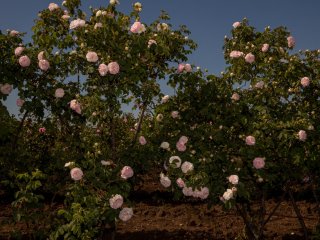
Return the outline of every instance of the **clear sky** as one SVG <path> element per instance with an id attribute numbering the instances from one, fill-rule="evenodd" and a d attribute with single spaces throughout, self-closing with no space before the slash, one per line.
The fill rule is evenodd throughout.
<path id="1" fill-rule="evenodd" d="M 189 58 L 189 62 L 204 69 L 208 69 L 209 73 L 218 74 L 224 70 L 225 65 L 222 50 L 224 35 L 230 35 L 233 22 L 242 20 L 245 16 L 251 25 L 261 31 L 267 26 L 274 28 L 280 26 L 286 26 L 296 40 L 296 50 L 303 49 L 320 49 L 320 0 L 267 0 L 263 1 L 259 0 L 161 0 L 140 0 L 143 6 L 143 10 L 141 14 L 141 21 L 148 24 L 158 17 L 161 10 L 166 10 L 171 17 L 171 23 L 176 27 L 182 24 L 186 24 L 191 32 L 190 37 L 198 43 L 198 48 Z M 61 5 L 62 0 L 58 1 L 50 0 L 1 0 L 0 11 L 0 28 L 3 32 L 7 29 L 14 29 L 20 32 L 27 32 L 26 40 L 31 34 L 31 29 L 34 20 L 40 10 L 48 7 L 49 3 L 54 2 Z M 107 5 L 110 0 L 82 0 L 82 7 L 85 12 L 90 13 L 89 6 L 96 8 Z M 137 1 L 120 0 L 120 4 L 117 8 L 128 14 L 132 8 L 132 4 Z M 7 105 L 12 113 L 17 113 L 17 108 L 15 107 L 16 93 L 9 96 Z"/>

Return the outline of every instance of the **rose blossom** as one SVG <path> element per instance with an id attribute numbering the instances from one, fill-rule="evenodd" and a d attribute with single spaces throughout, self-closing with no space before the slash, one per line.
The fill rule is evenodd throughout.
<path id="1" fill-rule="evenodd" d="M 185 187 L 185 185 L 184 181 L 180 178 L 179 177 L 176 181 L 176 185 L 177 183 L 178 187 L 183 188 Z"/>
<path id="2" fill-rule="evenodd" d="M 239 180 L 239 177 L 236 175 L 230 175 L 228 178 L 229 182 L 235 185 L 238 184 Z"/>
<path id="3" fill-rule="evenodd" d="M 184 136 L 182 136 L 179 138 L 179 142 L 184 143 L 182 144 L 186 144 L 188 141 L 188 137 Z"/>
<path id="4" fill-rule="evenodd" d="M 119 215 L 119 219 L 125 222 L 126 221 L 130 220 L 131 219 L 133 215 L 133 211 L 132 208 L 124 208 L 120 211 Z"/>
<path id="5" fill-rule="evenodd" d="M 100 64 L 98 69 L 99 73 L 101 76 L 105 76 L 107 74 L 108 70 L 108 66 L 106 64 L 102 63 L 103 64 Z"/>
<path id="6" fill-rule="evenodd" d="M 171 117 L 174 118 L 178 118 L 179 116 L 179 112 L 177 111 L 172 111 L 171 113 Z"/>
<path id="7" fill-rule="evenodd" d="M 183 152 L 187 149 L 186 148 L 185 143 L 179 141 L 176 143 L 176 147 L 178 151 Z"/>
<path id="8" fill-rule="evenodd" d="M 12 85 L 11 85 L 7 83 L 3 84 L 4 85 L 0 84 L 0 89 L 1 93 L 5 95 L 9 95 L 11 92 L 13 88 Z"/>
<path id="9" fill-rule="evenodd" d="M 116 209 L 120 208 L 123 204 L 123 197 L 121 195 L 117 194 L 115 195 L 114 195 L 109 199 L 109 203 L 111 208 Z"/>
<path id="10" fill-rule="evenodd" d="M 26 48 L 19 46 L 21 47 L 18 47 L 14 50 L 15 56 L 20 56 L 25 49 Z"/>
<path id="11" fill-rule="evenodd" d="M 148 48 L 152 47 L 150 46 L 154 44 L 157 45 L 157 42 L 155 40 L 151 39 L 148 41 Z"/>
<path id="12" fill-rule="evenodd" d="M 175 164 L 174 168 L 179 168 L 181 165 L 181 160 L 179 156 L 172 156 L 171 158 L 170 156 L 169 163 L 171 164 Z"/>
<path id="13" fill-rule="evenodd" d="M 163 120 L 163 114 L 158 114 L 156 118 L 157 121 L 160 122 Z"/>
<path id="14" fill-rule="evenodd" d="M 165 149 L 169 149 L 170 146 L 168 142 L 162 142 L 160 146 L 160 148 Z"/>
<path id="15" fill-rule="evenodd" d="M 115 74 L 119 73 L 120 67 L 118 63 L 116 62 L 110 62 L 108 65 L 108 69 L 110 73 L 111 74 L 115 75 Z"/>
<path id="16" fill-rule="evenodd" d="M 304 130 L 300 130 L 298 133 L 299 140 L 301 141 L 305 141 L 307 138 L 307 134 Z"/>
<path id="17" fill-rule="evenodd" d="M 310 79 L 307 77 L 303 77 L 301 80 L 301 85 L 304 87 L 306 87 L 310 85 Z"/>
<path id="18" fill-rule="evenodd" d="M 119 0 L 110 0 L 110 4 L 113 5 L 119 4 Z"/>
<path id="19" fill-rule="evenodd" d="M 240 97 L 238 93 L 233 93 L 233 95 L 231 97 L 232 100 L 237 101 L 241 98 Z"/>
<path id="20" fill-rule="evenodd" d="M 75 100 L 71 100 L 70 104 L 70 108 L 79 114 L 81 114 L 81 106 L 80 104 L 77 100 L 73 99 Z"/>
<path id="21" fill-rule="evenodd" d="M 263 44 L 262 48 L 261 49 L 262 52 L 267 52 L 269 48 L 269 44 Z"/>
<path id="22" fill-rule="evenodd" d="M 208 198 L 209 194 L 209 189 L 206 187 L 201 187 L 200 193 L 199 193 L 198 197 L 203 200 L 207 198 Z"/>
<path id="23" fill-rule="evenodd" d="M 67 20 L 71 17 L 67 14 L 64 14 L 64 16 L 63 14 L 61 18 L 64 20 Z"/>
<path id="24" fill-rule="evenodd" d="M 236 28 L 242 25 L 241 24 L 240 22 L 239 22 L 234 22 L 232 26 L 234 27 L 232 28 Z"/>
<path id="25" fill-rule="evenodd" d="M 193 191 L 191 187 L 184 187 L 182 190 L 183 194 L 186 196 L 193 196 Z"/>
<path id="26" fill-rule="evenodd" d="M 19 35 L 19 32 L 15 30 L 11 30 L 9 34 L 9 35 L 14 37 L 15 36 Z"/>
<path id="27" fill-rule="evenodd" d="M 186 72 L 192 72 L 192 68 L 190 64 L 185 64 L 184 69 Z"/>
<path id="28" fill-rule="evenodd" d="M 18 107 L 22 107 L 25 101 L 19 98 L 19 99 L 16 100 L 16 104 Z"/>
<path id="29" fill-rule="evenodd" d="M 287 36 L 287 40 L 288 46 L 289 48 L 293 48 L 295 45 L 295 40 L 293 36 L 289 36 L 288 38 Z"/>
<path id="30" fill-rule="evenodd" d="M 121 171 L 121 178 L 126 179 L 131 178 L 134 174 L 133 169 L 129 166 L 124 166 Z"/>
<path id="31" fill-rule="evenodd" d="M 64 89 L 60 88 L 57 88 L 55 91 L 55 97 L 58 98 L 62 98 L 64 95 L 65 94 Z"/>
<path id="32" fill-rule="evenodd" d="M 185 67 L 185 65 L 180 63 L 178 66 L 177 71 L 179 73 L 183 72 L 183 71 Z"/>
<path id="33" fill-rule="evenodd" d="M 46 71 L 49 69 L 50 65 L 50 64 L 47 60 L 43 59 L 39 61 L 38 65 L 41 70 Z"/>
<path id="34" fill-rule="evenodd" d="M 230 57 L 233 58 L 238 58 L 243 56 L 245 54 L 243 52 L 239 51 L 233 51 L 230 53 Z"/>
<path id="35" fill-rule="evenodd" d="M 259 169 L 260 169 L 264 168 L 265 164 L 265 158 L 257 157 L 253 160 L 253 164 L 254 168 Z"/>
<path id="36" fill-rule="evenodd" d="M 168 177 L 163 174 L 160 174 L 160 183 L 166 188 L 170 187 L 171 185 L 171 181 Z"/>
<path id="37" fill-rule="evenodd" d="M 164 103 L 168 102 L 168 101 L 170 97 L 169 95 L 166 95 L 162 97 L 162 103 Z"/>
<path id="38" fill-rule="evenodd" d="M 187 161 L 185 161 L 181 166 L 181 168 L 182 172 L 186 174 L 187 173 L 191 171 L 193 171 L 194 167 L 192 163 Z"/>
<path id="39" fill-rule="evenodd" d="M 54 3 L 50 3 L 48 7 L 48 8 L 51 12 L 57 9 L 59 9 L 59 6 L 58 5 Z"/>
<path id="40" fill-rule="evenodd" d="M 90 51 L 86 54 L 86 58 L 88 62 L 97 62 L 98 60 L 98 56 L 96 52 Z"/>
<path id="41" fill-rule="evenodd" d="M 72 179 L 76 181 L 81 180 L 83 177 L 83 173 L 81 169 L 77 167 L 72 169 L 71 168 L 70 174 Z"/>
<path id="42" fill-rule="evenodd" d="M 133 33 L 137 33 L 139 34 L 145 31 L 146 31 L 146 29 L 143 23 L 142 25 L 141 22 L 137 21 L 131 26 L 130 31 Z"/>
<path id="43" fill-rule="evenodd" d="M 72 21 L 71 20 L 69 28 L 72 30 L 73 29 L 75 29 L 79 27 L 84 27 L 85 25 L 85 20 L 79 19 L 77 19 Z"/>
<path id="44" fill-rule="evenodd" d="M 102 28 L 103 26 L 101 22 L 99 22 L 94 25 L 94 29 Z"/>
<path id="45" fill-rule="evenodd" d="M 39 61 L 44 59 L 44 51 L 42 51 L 38 53 L 37 57 Z"/>
<path id="46" fill-rule="evenodd" d="M 222 197 L 223 199 L 223 200 L 227 201 L 231 199 L 233 196 L 233 191 L 231 189 L 227 189 L 224 193 Z"/>
<path id="47" fill-rule="evenodd" d="M 21 56 L 19 59 L 19 63 L 21 67 L 27 67 L 29 66 L 31 62 L 28 56 L 24 55 L 25 56 Z"/>
<path id="48" fill-rule="evenodd" d="M 144 136 L 140 136 L 139 138 L 139 142 L 141 145 L 145 145 L 147 142 Z"/>
<path id="49" fill-rule="evenodd" d="M 45 133 L 46 132 L 46 128 L 42 127 L 38 129 L 39 133 Z"/>
<path id="50" fill-rule="evenodd" d="M 245 57 L 245 61 L 248 63 L 252 64 L 255 60 L 255 56 L 251 53 L 248 53 Z"/>
<path id="51" fill-rule="evenodd" d="M 168 24 L 164 23 L 158 23 L 157 26 L 157 31 L 162 31 L 163 30 L 164 31 L 169 29 L 169 28 Z"/>
<path id="52" fill-rule="evenodd" d="M 256 141 L 255 143 L 255 138 L 252 136 L 247 136 L 245 140 L 246 144 L 251 146 L 254 145 L 255 145 Z"/>

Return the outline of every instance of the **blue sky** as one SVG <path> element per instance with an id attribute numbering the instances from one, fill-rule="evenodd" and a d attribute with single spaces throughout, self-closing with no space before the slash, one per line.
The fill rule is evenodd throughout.
<path id="1" fill-rule="evenodd" d="M 267 25 L 273 28 L 280 26 L 286 26 L 296 40 L 296 50 L 303 49 L 320 49 L 320 1 L 314 0 L 305 1 L 297 0 L 270 0 L 266 1 L 252 0 L 168 0 L 140 0 L 143 6 L 143 10 L 141 14 L 141 21 L 148 24 L 158 17 L 161 10 L 166 10 L 171 17 L 170 23 L 177 27 L 181 24 L 185 24 L 191 32 L 191 38 L 199 44 L 198 48 L 189 58 L 189 62 L 204 69 L 208 69 L 209 73 L 218 74 L 224 70 L 225 65 L 222 52 L 223 40 L 225 35 L 230 35 L 233 22 L 242 20 L 245 16 L 249 21 L 249 23 L 257 29 L 262 31 Z M 14 29 L 20 32 L 27 32 L 26 40 L 30 35 L 33 22 L 40 10 L 48 7 L 49 3 L 54 2 L 60 5 L 62 1 L 46 0 L 10 0 L 1 2 L 0 15 L 0 28 L 3 32 L 7 29 Z M 85 12 L 89 13 L 89 5 L 95 8 L 108 4 L 109 0 L 82 0 L 82 7 Z M 132 5 L 137 1 L 120 0 L 119 9 L 127 14 L 131 11 Z M 17 108 L 15 107 L 16 93 L 9 96 L 7 105 L 12 113 L 17 114 Z"/>

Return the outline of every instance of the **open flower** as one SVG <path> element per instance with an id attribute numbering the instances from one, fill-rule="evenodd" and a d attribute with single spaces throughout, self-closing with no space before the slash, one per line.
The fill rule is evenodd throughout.
<path id="1" fill-rule="evenodd" d="M 99 58 L 98 57 L 97 53 L 92 51 L 90 51 L 86 54 L 86 58 L 88 62 L 93 62 L 93 63 L 98 61 Z"/>
<path id="2" fill-rule="evenodd" d="M 141 145 L 145 145 L 147 142 L 144 136 L 140 136 L 139 138 L 139 142 Z"/>
<path id="3" fill-rule="evenodd" d="M 108 65 L 108 67 L 109 73 L 114 75 L 118 73 L 119 73 L 120 67 L 118 63 L 116 62 L 110 62 Z"/>
<path id="4" fill-rule="evenodd" d="M 239 180 L 239 177 L 236 175 L 230 175 L 228 178 L 229 182 L 235 185 L 238 184 Z"/>
<path id="5" fill-rule="evenodd" d="M 295 45 L 295 40 L 293 36 L 289 36 L 288 38 L 287 36 L 287 40 L 288 46 L 289 48 L 293 48 Z"/>
<path id="6" fill-rule="evenodd" d="M 261 49 L 262 52 L 267 52 L 269 48 L 269 44 L 265 44 L 267 43 L 263 44 L 262 48 Z"/>
<path id="7" fill-rule="evenodd" d="M 301 129 L 298 133 L 299 140 L 301 141 L 305 141 L 307 139 L 307 135 L 306 131 L 302 130 Z"/>
<path id="8" fill-rule="evenodd" d="M 246 144 L 250 146 L 255 145 L 256 141 L 254 137 L 252 136 L 247 136 L 245 140 Z"/>
<path id="9" fill-rule="evenodd" d="M 171 158 L 170 156 L 169 163 L 172 165 L 174 165 L 174 168 L 179 168 L 181 166 L 181 162 L 182 162 L 180 157 L 178 156 L 172 156 Z"/>
<path id="10" fill-rule="evenodd" d="M 24 55 L 25 56 L 21 56 L 19 59 L 19 63 L 21 67 L 28 67 L 31 63 L 30 58 L 28 56 Z"/>
<path id="11" fill-rule="evenodd" d="M 54 3 L 50 3 L 48 7 L 48 9 L 51 11 L 53 11 L 60 8 L 59 7 L 58 5 Z"/>
<path id="12" fill-rule="evenodd" d="M 160 183 L 166 188 L 170 187 L 171 185 L 171 181 L 168 177 L 161 173 L 160 176 Z"/>
<path id="13" fill-rule="evenodd" d="M 138 21 L 137 21 L 131 26 L 130 31 L 133 33 L 137 33 L 139 34 L 146 31 L 145 25 Z"/>
<path id="14" fill-rule="evenodd" d="M 63 88 L 57 88 L 55 91 L 55 97 L 58 98 L 62 98 L 63 97 L 65 93 Z"/>
<path id="15" fill-rule="evenodd" d="M 237 22 L 239 21 L 235 22 L 234 22 L 232 26 L 234 27 L 232 28 L 236 28 L 240 26 L 241 26 L 241 22 Z"/>
<path id="16" fill-rule="evenodd" d="M 81 106 L 80 104 L 77 100 L 73 99 L 75 100 L 71 100 L 70 104 L 70 108 L 79 114 L 81 114 Z"/>
<path id="17" fill-rule="evenodd" d="M 233 199 L 233 191 L 231 189 L 227 189 L 224 193 L 222 197 L 223 199 L 223 200 L 227 201 L 231 199 L 232 197 Z"/>
<path id="18" fill-rule="evenodd" d="M 108 66 L 106 64 L 102 63 L 103 64 L 100 64 L 98 69 L 99 73 L 101 76 L 105 76 L 108 72 Z"/>
<path id="19" fill-rule="evenodd" d="M 125 222 L 131 219 L 133 215 L 133 211 L 132 208 L 124 208 L 120 211 L 119 215 L 119 219 Z"/>
<path id="20" fill-rule="evenodd" d="M 18 47 L 14 50 L 15 56 L 20 56 L 25 49 L 26 48 L 19 46 L 21 47 Z"/>
<path id="21" fill-rule="evenodd" d="M 310 85 L 310 79 L 307 77 L 303 77 L 301 80 L 301 85 L 304 87 L 306 87 Z"/>
<path id="22" fill-rule="evenodd" d="M 133 170 L 130 166 L 126 166 L 122 168 L 121 173 L 121 178 L 126 179 L 131 178 L 134 174 Z"/>
<path id="23" fill-rule="evenodd" d="M 82 179 L 84 174 L 83 173 L 81 169 L 77 167 L 72 169 L 71 168 L 70 174 L 72 179 L 76 181 L 78 181 Z"/>
<path id="24" fill-rule="evenodd" d="M 123 197 L 121 195 L 117 194 L 115 195 L 114 195 L 109 199 L 109 203 L 111 208 L 116 209 L 120 208 L 123 204 Z"/>
<path id="25" fill-rule="evenodd" d="M 264 168 L 265 164 L 265 158 L 257 157 L 253 160 L 253 164 L 254 168 L 259 169 L 260 169 Z"/>
<path id="26" fill-rule="evenodd" d="M 50 64 L 47 60 L 43 59 L 39 61 L 38 65 L 41 70 L 46 71 L 49 69 L 50 65 Z"/>
<path id="27" fill-rule="evenodd" d="M 255 56 L 251 53 L 248 53 L 245 57 L 245 61 L 248 63 L 252 64 L 255 60 Z"/>
<path id="28" fill-rule="evenodd" d="M 233 51 L 230 53 L 230 57 L 233 58 L 238 58 L 243 56 L 245 54 L 243 52 L 239 51 Z"/>
<path id="29" fill-rule="evenodd" d="M 9 95 L 11 92 L 13 88 L 12 85 L 11 85 L 7 83 L 3 84 L 4 85 L 0 84 L 0 89 L 1 93 L 5 95 Z"/>
<path id="30" fill-rule="evenodd" d="M 187 161 L 185 161 L 181 166 L 181 168 L 182 172 L 186 174 L 187 173 L 193 171 L 194 167 L 192 163 Z"/>

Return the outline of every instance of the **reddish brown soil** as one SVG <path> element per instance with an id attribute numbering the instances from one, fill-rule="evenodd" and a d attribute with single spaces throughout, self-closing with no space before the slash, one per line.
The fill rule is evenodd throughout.
<path id="1" fill-rule="evenodd" d="M 168 193 L 164 192 L 162 187 L 158 183 L 157 177 L 153 177 L 147 180 L 148 184 L 139 189 L 133 197 L 135 201 L 134 210 L 134 217 L 128 222 L 119 222 L 116 234 L 116 240 L 177 240 L 181 239 L 185 240 L 212 239 L 242 239 L 244 229 L 244 225 L 241 218 L 237 216 L 234 210 L 226 212 L 218 205 L 209 209 L 206 202 L 192 200 L 177 202 L 171 200 Z M 289 201 L 284 201 L 266 226 L 265 235 L 267 239 L 304 239 L 302 230 L 293 208 Z M 312 232 L 317 224 L 319 216 L 316 212 L 316 204 L 307 200 L 297 202 L 297 203 L 309 231 Z M 5 236 L 10 230 L 23 228 L 23 225 L 8 225 L 3 221 L 10 217 L 11 211 L 10 205 L 4 205 L 0 206 L 0 239 L 9 239 Z M 268 200 L 266 206 L 268 213 L 278 204 L 273 200 Z"/>

